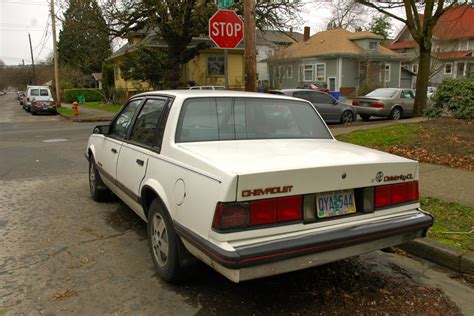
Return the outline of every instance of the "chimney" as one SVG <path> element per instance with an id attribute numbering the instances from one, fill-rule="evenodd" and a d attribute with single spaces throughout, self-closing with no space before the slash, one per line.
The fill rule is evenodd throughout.
<path id="1" fill-rule="evenodd" d="M 310 28 L 309 26 L 305 26 L 304 29 L 304 39 L 303 37 L 304 42 L 307 42 L 309 40 L 310 36 Z"/>

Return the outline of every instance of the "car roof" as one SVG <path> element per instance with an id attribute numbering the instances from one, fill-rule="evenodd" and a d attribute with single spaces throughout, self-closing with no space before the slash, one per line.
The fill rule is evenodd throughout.
<path id="1" fill-rule="evenodd" d="M 241 91 L 225 90 L 199 90 L 160 90 L 141 93 L 134 96 L 132 98 L 138 97 L 149 96 L 166 96 L 182 98 L 203 97 L 243 97 L 275 99 L 288 99 L 301 101 L 301 99 L 282 95 L 268 94 L 264 93 L 250 92 Z"/>

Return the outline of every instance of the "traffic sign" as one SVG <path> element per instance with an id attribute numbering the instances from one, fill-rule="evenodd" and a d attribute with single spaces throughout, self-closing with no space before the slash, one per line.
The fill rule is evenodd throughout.
<path id="1" fill-rule="evenodd" d="M 243 38 L 243 23 L 235 11 L 231 10 L 227 10 L 221 9 L 216 12 L 209 20 L 209 36 L 213 41 L 219 48 L 236 48 Z"/>
<path id="2" fill-rule="evenodd" d="M 219 0 L 218 4 L 218 8 L 220 9 L 224 9 L 230 7 L 234 4 L 234 0 Z"/>

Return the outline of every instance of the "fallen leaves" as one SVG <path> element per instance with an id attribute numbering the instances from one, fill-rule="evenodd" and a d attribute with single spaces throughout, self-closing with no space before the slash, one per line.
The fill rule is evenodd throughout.
<path id="1" fill-rule="evenodd" d="M 63 300 L 77 295 L 77 292 L 73 290 L 68 289 L 64 291 L 56 293 L 53 297 L 53 300 Z"/>

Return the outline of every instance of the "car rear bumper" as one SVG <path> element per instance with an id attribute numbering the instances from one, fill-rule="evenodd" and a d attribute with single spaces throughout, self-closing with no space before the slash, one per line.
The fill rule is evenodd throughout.
<path id="1" fill-rule="evenodd" d="M 363 107 L 359 106 L 355 108 L 358 114 L 363 114 L 377 116 L 389 116 L 390 112 L 390 109 L 381 108 L 369 107 Z"/>
<path id="2" fill-rule="evenodd" d="M 426 236 L 427 230 L 433 223 L 433 216 L 420 210 L 388 218 L 378 219 L 356 223 L 340 228 L 314 232 L 300 236 L 274 240 L 269 242 L 237 247 L 232 251 L 223 249 L 197 235 L 188 229 L 175 222 L 175 230 L 182 239 L 187 249 L 194 255 L 217 270 L 232 281 L 236 282 L 268 276 L 303 269 L 384 248 L 404 243 L 417 238 Z"/>

